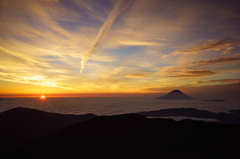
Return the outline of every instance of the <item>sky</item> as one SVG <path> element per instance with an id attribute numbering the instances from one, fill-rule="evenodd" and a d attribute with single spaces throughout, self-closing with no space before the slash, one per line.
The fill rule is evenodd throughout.
<path id="1" fill-rule="evenodd" d="M 113 95 L 126 94 L 146 94 L 163 93 L 178 89 L 190 93 L 199 93 L 218 94 L 222 92 L 228 95 L 240 97 L 240 2 L 236 0 L 145 0 L 0 0 L 0 95 L 12 95 L 55 94 L 95 96 L 103 94 Z"/>

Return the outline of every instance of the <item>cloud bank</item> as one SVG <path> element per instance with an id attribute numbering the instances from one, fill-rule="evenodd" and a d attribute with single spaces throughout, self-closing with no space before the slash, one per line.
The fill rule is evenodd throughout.
<path id="1" fill-rule="evenodd" d="M 240 83 L 240 78 L 236 79 L 225 79 L 211 80 L 197 81 L 193 82 L 192 84 L 206 83 L 210 82 L 214 82 L 227 83 L 233 84 Z"/>
<path id="2" fill-rule="evenodd" d="M 211 58 L 205 61 L 192 62 L 194 63 L 192 64 L 198 64 L 199 66 L 203 66 L 216 64 L 223 63 L 229 63 L 233 62 L 240 61 L 240 58 L 230 57 L 219 57 L 215 58 Z"/>
<path id="3" fill-rule="evenodd" d="M 186 78 L 199 77 L 212 75 L 216 74 L 215 72 L 206 70 L 189 70 L 187 71 L 183 71 L 173 72 L 178 75 L 176 75 L 166 76 L 169 78 Z"/>

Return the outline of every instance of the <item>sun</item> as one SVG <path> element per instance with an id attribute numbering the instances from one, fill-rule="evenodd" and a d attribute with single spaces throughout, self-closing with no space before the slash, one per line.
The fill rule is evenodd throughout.
<path id="1" fill-rule="evenodd" d="M 45 99 L 45 96 L 43 95 L 39 98 L 44 99 Z"/>

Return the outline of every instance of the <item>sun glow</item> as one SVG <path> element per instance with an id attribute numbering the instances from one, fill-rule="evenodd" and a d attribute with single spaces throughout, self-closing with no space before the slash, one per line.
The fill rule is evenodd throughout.
<path id="1" fill-rule="evenodd" d="M 45 99 L 45 96 L 43 95 L 39 98 L 44 99 Z"/>

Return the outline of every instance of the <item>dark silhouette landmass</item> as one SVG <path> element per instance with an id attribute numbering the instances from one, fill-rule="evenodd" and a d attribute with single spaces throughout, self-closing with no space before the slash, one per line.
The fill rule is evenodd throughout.
<path id="1" fill-rule="evenodd" d="M 179 90 L 175 90 L 161 97 L 156 98 L 158 99 L 171 100 L 182 100 L 195 99 L 193 98 L 189 96 L 188 96 L 180 91 Z"/>
<path id="2" fill-rule="evenodd" d="M 215 99 L 211 100 L 206 99 L 206 100 L 203 101 L 215 101 L 219 102 L 226 101 L 226 100 Z"/>
<path id="3" fill-rule="evenodd" d="M 15 150 L 1 156 L 2 159 L 9 158 L 13 159 L 20 158 L 28 159 L 59 158 L 66 158 L 70 159 L 75 158 L 87 158 L 124 159 L 137 158 L 141 159 L 152 158 L 192 158 L 196 159 L 201 158 L 239 158 L 240 156 L 239 149 L 240 135 L 240 124 L 230 124 L 210 123 L 198 121 L 187 120 L 175 121 L 171 119 L 164 119 L 156 118 L 150 119 L 142 115 L 136 114 L 124 114 L 126 115 L 108 116 L 104 116 L 98 117 L 82 122 L 74 124 L 64 129 L 41 138 L 33 142 L 23 146 Z"/>
<path id="4" fill-rule="evenodd" d="M 180 116 L 193 117 L 207 119 L 215 119 L 223 123 L 240 123 L 240 109 L 238 110 L 231 110 L 229 114 L 221 112 L 219 113 L 215 113 L 208 111 L 204 110 L 200 110 L 193 108 L 172 108 L 170 109 L 164 109 L 152 111 L 146 112 L 141 112 L 138 114 L 144 115 L 148 117 L 161 117 L 176 116 Z"/>
<path id="5" fill-rule="evenodd" d="M 73 124 L 78 122 L 88 120 L 97 116 L 92 114 L 80 115 L 66 115 L 53 113 L 49 113 L 42 111 L 33 109 L 25 108 L 15 108 L 10 110 L 0 113 L 0 154 L 8 151 L 30 142 L 38 138 L 62 129 Z"/>

